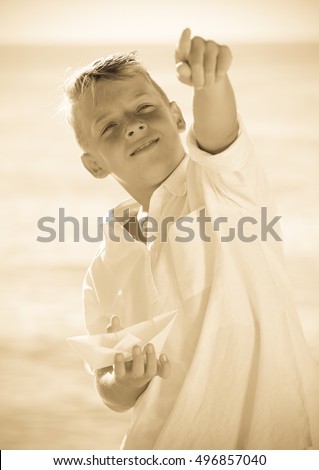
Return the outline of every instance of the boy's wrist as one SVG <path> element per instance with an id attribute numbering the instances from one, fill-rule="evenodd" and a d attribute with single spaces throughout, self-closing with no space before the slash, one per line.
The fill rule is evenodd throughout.
<path id="1" fill-rule="evenodd" d="M 220 89 L 221 90 L 226 86 L 228 81 L 229 81 L 228 76 L 226 73 L 221 79 L 216 82 L 214 81 L 209 84 L 205 85 L 202 87 L 193 87 L 194 93 L 194 97 L 195 95 L 204 96 L 210 96 L 213 94 L 220 93 Z"/>

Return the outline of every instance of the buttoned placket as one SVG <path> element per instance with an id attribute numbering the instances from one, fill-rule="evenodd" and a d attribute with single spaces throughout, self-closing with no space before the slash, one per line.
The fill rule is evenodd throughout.
<path id="1" fill-rule="evenodd" d="M 155 240 L 147 243 L 148 249 L 150 253 L 152 261 L 154 262 L 157 260 L 161 241 L 160 239 L 161 235 L 161 224 L 162 220 L 163 206 L 168 196 L 168 192 L 165 186 L 160 186 L 153 194 L 151 198 L 150 203 L 148 217 L 156 220 L 157 224 L 157 232 L 150 233 L 150 235 L 154 235 L 156 238 Z"/>

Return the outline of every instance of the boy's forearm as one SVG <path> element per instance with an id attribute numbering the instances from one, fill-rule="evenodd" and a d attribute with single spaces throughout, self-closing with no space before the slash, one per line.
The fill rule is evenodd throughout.
<path id="1" fill-rule="evenodd" d="M 193 108 L 194 120 L 194 133 L 197 141 L 200 148 L 212 154 L 217 154 L 224 150 L 232 144 L 236 138 L 238 133 L 238 127 L 236 103 L 234 93 L 227 75 L 222 80 L 213 83 L 208 87 L 194 90 Z"/>

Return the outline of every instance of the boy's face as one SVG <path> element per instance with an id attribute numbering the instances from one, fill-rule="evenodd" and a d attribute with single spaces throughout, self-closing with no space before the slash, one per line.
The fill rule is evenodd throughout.
<path id="1" fill-rule="evenodd" d="M 74 111 L 83 131 L 86 144 L 86 152 L 83 162 L 86 168 L 98 177 L 103 177 L 111 173 L 129 192 L 133 188 L 142 187 L 155 188 L 161 184 L 181 161 L 185 153 L 179 135 L 186 128 L 181 112 L 175 103 L 165 103 L 161 95 L 143 75 L 139 74 L 130 78 L 119 81 L 100 81 L 95 84 L 94 100 L 88 91 L 75 106 Z"/>

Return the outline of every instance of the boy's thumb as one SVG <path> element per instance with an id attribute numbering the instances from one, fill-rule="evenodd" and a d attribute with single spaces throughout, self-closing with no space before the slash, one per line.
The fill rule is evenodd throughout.
<path id="1" fill-rule="evenodd" d="M 185 62 L 179 62 L 176 66 L 177 73 L 180 78 L 190 78 L 191 76 L 191 69 L 189 65 Z"/>
<path id="2" fill-rule="evenodd" d="M 111 318 L 110 322 L 106 329 L 107 333 L 114 333 L 121 330 L 122 329 L 120 324 L 120 320 L 118 316 L 114 315 Z"/>

